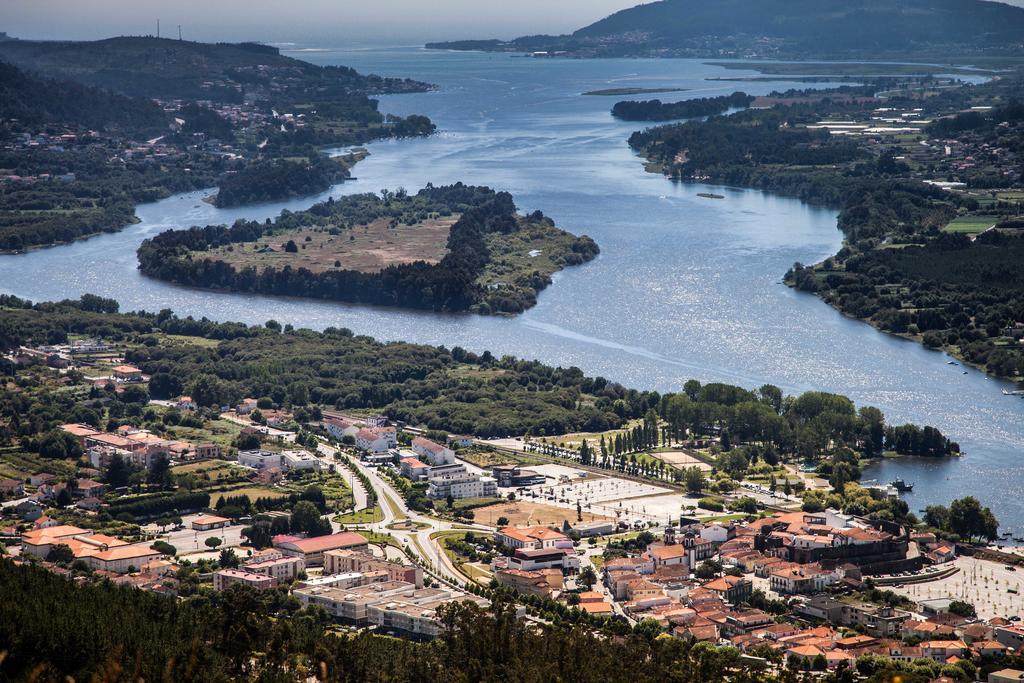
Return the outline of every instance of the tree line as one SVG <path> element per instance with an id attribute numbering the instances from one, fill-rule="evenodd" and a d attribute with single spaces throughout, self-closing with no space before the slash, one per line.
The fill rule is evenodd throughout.
<path id="1" fill-rule="evenodd" d="M 735 92 L 730 95 L 684 100 L 679 102 L 667 103 L 657 99 L 646 101 L 620 101 L 613 106 L 612 115 L 616 118 L 628 121 L 667 121 L 675 119 L 703 117 L 721 114 L 729 110 L 748 107 L 755 98 L 742 92 Z"/>

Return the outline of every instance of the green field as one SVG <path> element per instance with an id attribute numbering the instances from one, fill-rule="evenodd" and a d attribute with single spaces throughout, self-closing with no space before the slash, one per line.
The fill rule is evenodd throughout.
<path id="1" fill-rule="evenodd" d="M 333 520 L 341 524 L 345 525 L 368 524 L 376 523 L 383 521 L 384 517 L 383 511 L 379 505 L 376 505 L 371 508 L 367 508 L 351 513 L 336 516 Z"/>
<path id="2" fill-rule="evenodd" d="M 944 229 L 945 232 L 971 234 L 977 234 L 986 230 L 999 222 L 1000 217 L 991 215 L 976 215 L 959 217 L 947 225 Z"/>

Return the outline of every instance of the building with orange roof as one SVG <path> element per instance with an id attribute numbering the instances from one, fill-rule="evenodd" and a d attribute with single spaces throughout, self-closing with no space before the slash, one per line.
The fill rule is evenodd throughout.
<path id="1" fill-rule="evenodd" d="M 703 588 L 715 592 L 726 602 L 734 604 L 739 604 L 744 602 L 749 599 L 753 591 L 753 586 L 752 582 L 742 577 L 728 576 L 728 575 L 713 580 L 703 585 Z"/>
<path id="2" fill-rule="evenodd" d="M 140 567 L 147 562 L 161 558 L 163 554 L 143 544 L 132 545 L 120 539 L 68 525 L 60 525 L 30 531 L 22 536 L 22 553 L 46 559 L 52 549 L 58 546 L 67 546 L 75 559 L 81 559 L 91 568 L 121 573 Z"/>
<path id="3" fill-rule="evenodd" d="M 773 570 L 770 576 L 770 587 L 776 593 L 789 595 L 818 593 L 837 579 L 835 573 L 822 569 L 819 565 L 807 565 L 789 566 Z"/>
<path id="4" fill-rule="evenodd" d="M 198 531 L 205 531 L 228 527 L 231 523 L 231 519 L 214 515 L 201 515 L 192 519 L 191 524 L 192 529 Z"/>
<path id="5" fill-rule="evenodd" d="M 347 549 L 364 551 L 368 550 L 368 540 L 356 532 L 341 532 L 323 536 L 307 538 L 298 538 L 290 536 L 275 537 L 273 541 L 274 547 L 280 550 L 283 554 L 303 558 L 306 567 L 323 565 L 325 552 L 331 550 Z"/>
<path id="6" fill-rule="evenodd" d="M 557 592 L 563 589 L 563 575 L 560 569 L 521 570 L 517 569 L 495 569 L 494 578 L 499 584 L 508 586 L 522 594 L 534 595 L 545 598 L 550 598 Z"/>
<path id="7" fill-rule="evenodd" d="M 120 365 L 112 368 L 112 375 L 115 380 L 122 382 L 141 382 L 144 378 L 142 371 L 138 368 L 130 365 Z"/>
<path id="8" fill-rule="evenodd" d="M 787 657 L 798 660 L 805 665 L 810 665 L 816 658 L 825 656 L 825 651 L 814 645 L 799 645 L 786 650 Z"/>
<path id="9" fill-rule="evenodd" d="M 86 438 L 100 433 L 99 431 L 87 425 L 81 424 L 65 424 L 61 426 L 61 430 L 73 436 L 78 439 L 83 448 L 86 446 Z"/>
<path id="10" fill-rule="evenodd" d="M 925 658 L 929 658 L 939 662 L 945 662 L 948 658 L 954 656 L 963 657 L 968 649 L 967 644 L 960 640 L 931 640 L 922 642 L 919 645 Z"/>
<path id="11" fill-rule="evenodd" d="M 1009 650 L 1007 646 L 995 640 L 980 640 L 973 643 L 971 647 L 980 657 L 1000 657 L 1006 655 Z"/>
<path id="12" fill-rule="evenodd" d="M 534 549 L 559 548 L 571 547 L 571 540 L 564 534 L 544 526 L 524 527 L 513 527 L 509 526 L 498 530 L 495 534 L 495 540 L 498 544 L 514 550 L 525 549 L 529 550 Z"/>
<path id="13" fill-rule="evenodd" d="M 596 614 L 600 615 L 613 613 L 613 606 L 605 600 L 603 594 L 595 591 L 587 591 L 579 593 L 580 601 L 578 605 L 580 609 L 590 614 Z"/>
<path id="14" fill-rule="evenodd" d="M 674 544 L 672 545 L 652 546 L 644 553 L 644 557 L 649 557 L 652 561 L 655 568 L 667 565 L 680 565 L 689 563 L 687 548 L 680 544 Z"/>

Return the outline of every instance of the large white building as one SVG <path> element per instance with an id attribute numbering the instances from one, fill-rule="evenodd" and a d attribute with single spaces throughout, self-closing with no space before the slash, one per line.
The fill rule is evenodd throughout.
<path id="1" fill-rule="evenodd" d="M 284 451 L 279 453 L 261 450 L 254 450 L 250 451 L 240 451 L 238 455 L 238 463 L 259 470 L 272 467 L 279 468 L 286 471 L 295 469 L 320 471 L 321 465 L 320 460 L 307 451 L 297 450 Z"/>
<path id="2" fill-rule="evenodd" d="M 435 466 L 455 463 L 455 454 L 453 450 L 423 437 L 416 437 L 412 442 L 412 449 L 420 459 Z"/>
<path id="3" fill-rule="evenodd" d="M 325 417 L 322 422 L 324 429 L 334 438 L 340 440 L 347 436 L 354 437 L 361 430 L 355 423 L 341 418 Z"/>
<path id="4" fill-rule="evenodd" d="M 447 472 L 437 473 L 432 469 L 428 479 L 429 483 L 427 497 L 438 499 L 444 499 L 450 496 L 455 499 L 474 498 L 493 496 L 497 496 L 497 483 L 495 479 L 467 472 Z"/>
<path id="5" fill-rule="evenodd" d="M 392 448 L 397 447 L 397 430 L 393 427 L 369 427 L 358 430 L 355 436 L 355 444 L 356 448 L 373 453 L 382 453 Z"/>

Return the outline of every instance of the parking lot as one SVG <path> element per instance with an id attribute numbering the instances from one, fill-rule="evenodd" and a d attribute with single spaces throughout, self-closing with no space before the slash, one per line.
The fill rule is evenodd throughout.
<path id="1" fill-rule="evenodd" d="M 974 605 L 980 617 L 984 619 L 1024 615 L 1024 570 L 1014 570 L 992 562 L 966 557 L 959 557 L 954 561 L 961 571 L 947 578 L 918 584 L 906 584 L 899 588 L 890 588 L 895 592 L 906 596 L 915 601 L 948 598 L 966 601 Z"/>

